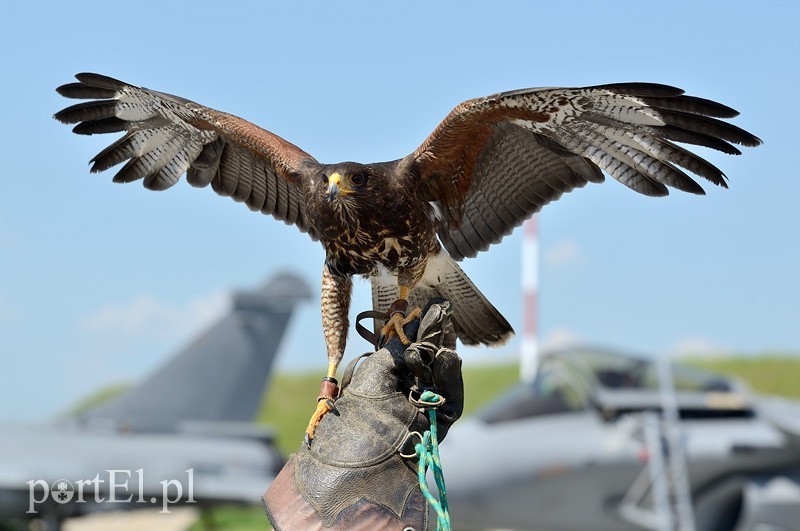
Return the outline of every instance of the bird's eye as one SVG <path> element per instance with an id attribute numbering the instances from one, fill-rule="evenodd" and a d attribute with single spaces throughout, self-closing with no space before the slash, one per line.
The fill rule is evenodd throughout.
<path id="1" fill-rule="evenodd" d="M 363 174 L 354 174 L 351 178 L 351 182 L 356 186 L 360 186 L 364 184 L 367 180 L 365 175 Z"/>
<path id="2" fill-rule="evenodd" d="M 329 181 L 329 179 L 328 175 L 324 175 L 323 173 L 323 183 L 327 185 Z"/>

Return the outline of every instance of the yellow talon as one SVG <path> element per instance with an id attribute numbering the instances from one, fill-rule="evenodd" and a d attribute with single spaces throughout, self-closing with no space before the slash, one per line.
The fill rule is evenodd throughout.
<path id="1" fill-rule="evenodd" d="M 412 310 L 406 317 L 400 312 L 394 312 L 381 331 L 381 335 L 385 337 L 389 340 L 395 333 L 404 345 L 411 344 L 404 332 L 403 327 L 421 314 L 421 308 L 417 307 Z"/>
<path id="2" fill-rule="evenodd" d="M 334 402 L 338 396 L 339 392 L 338 383 L 331 375 L 323 378 L 315 412 L 312 414 L 305 432 L 305 441 L 307 445 L 314 437 L 316 428 L 326 414 L 335 409 Z M 336 364 L 332 363 L 328 371 L 335 374 Z"/>
<path id="3" fill-rule="evenodd" d="M 328 399 L 320 399 L 317 404 L 316 410 L 311 417 L 308 426 L 305 431 L 305 436 L 307 442 L 314 438 L 316 428 L 319 424 L 324 416 L 333 409 L 331 401 Z"/>

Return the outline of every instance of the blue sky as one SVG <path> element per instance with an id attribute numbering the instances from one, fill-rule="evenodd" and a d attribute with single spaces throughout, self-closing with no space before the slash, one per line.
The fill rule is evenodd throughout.
<path id="1" fill-rule="evenodd" d="M 103 2 L 16 3 L 5 11 L 1 141 L 4 190 L 0 194 L 0 418 L 42 419 L 108 382 L 141 378 L 224 310 L 227 289 L 252 287 L 283 268 L 296 270 L 318 292 L 323 249 L 293 229 L 206 190 L 181 185 L 161 194 L 111 182 L 111 174 L 89 175 L 87 161 L 112 140 L 112 136 L 78 137 L 50 117 L 68 103 L 53 91 L 77 72 L 94 71 L 181 96 L 246 118 L 294 142 L 323 162 L 391 160 L 411 152 L 455 105 L 468 98 L 529 86 L 572 86 L 624 81 L 666 82 L 737 108 L 743 114 L 733 122 L 760 136 L 766 144 L 739 157 L 703 152 L 730 177 L 731 190 L 707 187 L 707 197 L 674 194 L 664 200 L 641 197 L 612 180 L 577 191 L 544 209 L 541 219 L 541 333 L 546 342 L 574 340 L 651 353 L 688 351 L 754 353 L 775 350 L 800 352 L 800 241 L 796 211 L 800 188 L 795 145 L 800 114 L 794 101 L 800 74 L 795 25 L 800 16 L 795 2 L 614 2 L 576 2 L 232 3 L 144 1 L 124 10 Z M 520 234 L 514 234 L 490 251 L 462 265 L 482 290 L 520 330 Z M 317 300 L 298 312 L 279 363 L 283 368 L 326 367 Z M 519 346 L 516 339 L 498 351 L 463 349 L 465 360 L 512 357 Z M 353 310 L 368 308 L 368 283 L 360 281 Z M 347 356 L 362 352 L 366 345 L 353 333 Z"/>

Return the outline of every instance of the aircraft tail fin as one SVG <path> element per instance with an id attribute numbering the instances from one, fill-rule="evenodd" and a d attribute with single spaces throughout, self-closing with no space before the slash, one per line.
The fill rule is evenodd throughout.
<path id="1" fill-rule="evenodd" d="M 209 422 L 230 421 L 248 422 L 253 420 L 261 402 L 278 348 L 296 304 L 311 297 L 306 284 L 295 275 L 284 273 L 273 278 L 258 290 L 233 292 L 231 310 L 148 378 L 128 392 L 81 415 L 81 419 L 101 423 L 110 423 L 117 428 L 141 432 L 171 432 L 187 421 Z"/>

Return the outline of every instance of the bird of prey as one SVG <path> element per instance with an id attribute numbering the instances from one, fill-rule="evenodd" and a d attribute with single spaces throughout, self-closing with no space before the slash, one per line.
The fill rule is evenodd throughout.
<path id="1" fill-rule="evenodd" d="M 307 435 L 312 438 L 315 426 L 330 407 L 337 390 L 335 377 L 345 346 L 353 275 L 363 275 L 371 279 L 374 309 L 388 315 L 383 334 L 396 334 L 407 343 L 401 327 L 418 313 L 416 307 L 432 296 L 442 296 L 453 301 L 453 331 L 464 344 L 500 344 L 513 333 L 511 326 L 462 271 L 456 262 L 488 249 L 548 203 L 573 189 L 604 181 L 604 172 L 637 192 L 650 196 L 667 196 L 669 187 L 699 195 L 705 191 L 687 172 L 726 188 L 726 177 L 720 169 L 678 144 L 701 145 L 730 154 L 741 154 L 733 144 L 758 146 L 759 138 L 721 119 L 736 117 L 737 111 L 713 101 L 686 95 L 680 88 L 651 83 L 624 83 L 575 88 L 534 88 L 505 92 L 464 102 L 454 108 L 414 152 L 395 161 L 366 164 L 351 162 L 324 164 L 290 142 L 241 118 L 174 96 L 96 74 L 84 73 L 56 90 L 65 97 L 90 100 L 64 109 L 54 116 L 63 123 L 77 124 L 72 131 L 79 134 L 125 133 L 92 159 L 92 173 L 126 162 L 112 179 L 123 184 L 141 179 L 148 190 L 163 190 L 175 185 L 184 173 L 190 185 L 211 189 L 295 227 L 322 243 L 326 254 L 322 275 L 321 312 L 329 366 Z"/>

